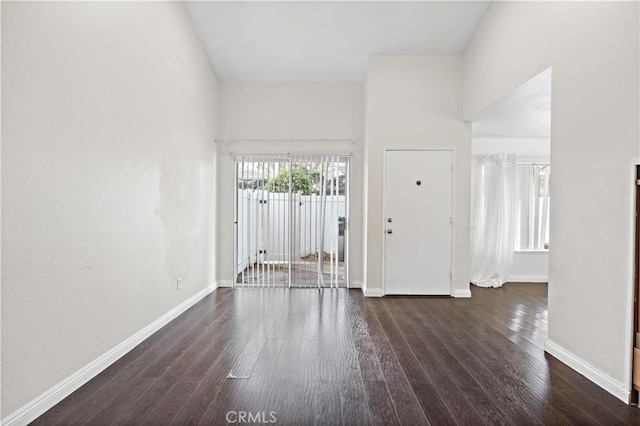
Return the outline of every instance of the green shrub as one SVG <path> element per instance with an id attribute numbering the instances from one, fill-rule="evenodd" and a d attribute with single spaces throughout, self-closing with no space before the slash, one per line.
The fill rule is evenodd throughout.
<path id="1" fill-rule="evenodd" d="M 300 192 L 304 195 L 310 195 L 313 189 L 313 185 L 311 176 L 307 170 L 299 166 L 293 168 L 292 173 L 292 192 Z M 287 167 L 280 169 L 279 173 L 268 181 L 264 188 L 269 191 L 275 193 L 285 193 L 289 192 L 289 170 Z"/>

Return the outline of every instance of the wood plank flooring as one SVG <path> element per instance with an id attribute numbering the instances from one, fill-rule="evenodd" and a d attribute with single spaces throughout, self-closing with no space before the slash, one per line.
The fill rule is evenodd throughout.
<path id="1" fill-rule="evenodd" d="M 260 289 L 218 289 L 35 421 L 34 425 L 212 425 L 234 423 L 267 423 L 309 425 L 405 424 L 525 425 L 562 424 L 640 424 L 640 409 L 624 404 L 543 351 L 547 328 L 547 284 L 517 284 L 497 289 L 472 288 L 473 298 L 409 297 L 364 298 L 360 290 Z"/>

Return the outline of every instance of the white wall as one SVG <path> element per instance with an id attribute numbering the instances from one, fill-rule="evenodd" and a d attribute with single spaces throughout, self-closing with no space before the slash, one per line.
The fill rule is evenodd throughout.
<path id="1" fill-rule="evenodd" d="M 3 419 L 209 285 L 213 281 L 212 248 L 214 124 L 217 82 L 180 3 L 49 2 L 2 2 L 2 338 L 2 415 Z M 176 277 L 184 277 L 183 290 L 176 291 Z"/>
<path id="2" fill-rule="evenodd" d="M 408 55 L 389 56 L 375 55 L 370 58 L 367 74 L 365 145 L 366 171 L 366 232 L 364 244 L 366 248 L 366 295 L 383 295 L 382 259 L 384 225 L 382 196 L 384 155 L 384 148 L 455 148 L 454 229 L 454 295 L 469 295 L 469 214 L 470 192 L 470 134 L 468 126 L 462 121 L 462 57 L 442 55 L 434 56 Z"/>
<path id="3" fill-rule="evenodd" d="M 544 251 L 515 251 L 512 266 L 506 282 L 548 282 L 549 276 L 549 251 Z"/>
<path id="4" fill-rule="evenodd" d="M 487 137 L 478 137 L 472 136 L 472 156 L 496 153 L 516 153 L 519 161 L 527 161 L 550 162 L 550 139 L 546 138 Z M 549 256 L 548 251 L 515 251 L 510 273 L 507 278 L 507 282 L 548 282 L 549 266 L 548 262 Z M 475 183 L 475 168 L 472 167 L 471 197 L 473 206 Z"/>
<path id="5" fill-rule="evenodd" d="M 360 101 L 361 83 L 343 82 L 223 82 L 221 86 L 220 134 L 223 139 L 335 139 L 354 138 L 360 136 L 362 129 L 362 106 Z"/>
<path id="6" fill-rule="evenodd" d="M 631 292 L 633 259 L 632 188 L 632 164 L 640 155 L 638 115 L 639 69 L 638 2 L 494 2 L 471 43 L 465 58 L 465 118 L 469 117 L 548 67 L 552 67 L 552 98 L 551 157 L 553 164 L 553 207 L 551 211 L 550 241 L 549 330 L 548 350 L 620 398 L 626 400 L 630 387 L 632 304 Z"/>
<path id="7" fill-rule="evenodd" d="M 362 134 L 363 126 L 362 83 L 347 82 L 220 82 L 220 140 L 227 141 L 217 143 L 218 192 L 217 249 L 216 267 L 218 283 L 229 286 L 233 278 L 233 164 L 231 153 L 352 153 L 351 172 L 350 215 L 352 219 L 349 225 L 350 243 L 349 255 L 351 282 L 357 286 L 362 280 L 362 201 L 363 193 L 361 180 L 362 172 Z"/>

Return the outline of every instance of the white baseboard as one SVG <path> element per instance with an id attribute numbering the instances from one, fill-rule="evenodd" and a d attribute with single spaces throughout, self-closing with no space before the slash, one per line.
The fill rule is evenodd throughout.
<path id="1" fill-rule="evenodd" d="M 625 385 L 615 380 L 564 348 L 548 339 L 545 341 L 545 351 L 567 365 L 622 401 L 627 405 L 630 400 L 631 392 Z"/>
<path id="2" fill-rule="evenodd" d="M 452 297 L 457 298 L 470 298 L 472 297 L 471 290 L 469 289 L 454 289 L 452 295 Z"/>
<path id="3" fill-rule="evenodd" d="M 363 292 L 365 297 L 383 297 L 384 295 L 384 291 L 381 289 L 371 289 L 363 288 Z"/>
<path id="4" fill-rule="evenodd" d="M 229 288 L 233 287 L 233 281 L 231 280 L 220 280 L 216 281 L 217 288 Z"/>
<path id="5" fill-rule="evenodd" d="M 351 280 L 349 288 L 357 289 L 361 289 L 363 287 L 362 285 L 362 281 Z"/>
<path id="6" fill-rule="evenodd" d="M 34 420 L 61 401 L 115 362 L 157 331 L 187 310 L 217 288 L 215 284 L 211 284 L 165 314 L 147 326 L 113 348 L 74 373 L 0 421 L 3 426 L 20 425 L 26 425 Z"/>
<path id="7" fill-rule="evenodd" d="M 508 277 L 506 281 L 509 282 L 522 282 L 543 283 L 547 283 L 549 279 L 548 275 L 514 275 Z"/>

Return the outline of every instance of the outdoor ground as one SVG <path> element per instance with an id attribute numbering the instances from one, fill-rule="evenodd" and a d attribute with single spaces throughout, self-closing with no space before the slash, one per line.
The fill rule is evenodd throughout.
<path id="1" fill-rule="evenodd" d="M 251 287 L 287 287 L 289 284 L 289 269 L 288 265 L 283 263 L 275 264 L 253 264 L 246 268 L 243 272 L 239 273 L 236 279 L 236 285 Z M 291 272 L 291 283 L 292 287 L 318 287 L 317 258 L 315 254 L 303 258 L 292 263 Z M 329 255 L 325 255 L 324 262 L 324 271 L 323 275 L 324 287 L 331 287 L 331 263 Z M 338 287 L 346 287 L 344 273 L 344 262 L 338 262 Z M 333 285 L 336 285 L 334 280 Z"/>

